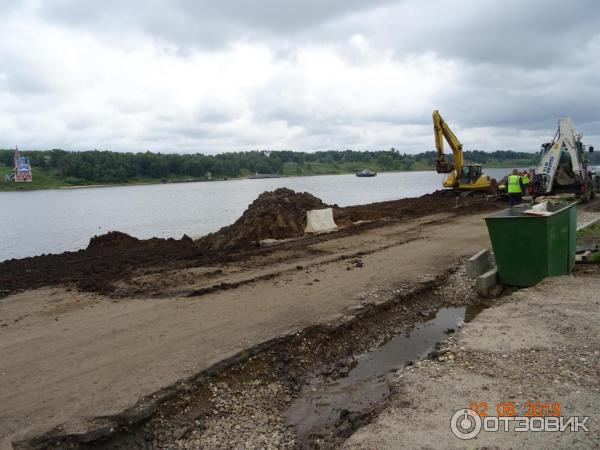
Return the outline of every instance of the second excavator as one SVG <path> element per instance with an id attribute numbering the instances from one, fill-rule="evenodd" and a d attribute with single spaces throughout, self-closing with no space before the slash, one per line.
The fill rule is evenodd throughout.
<path id="1" fill-rule="evenodd" d="M 541 148 L 539 164 L 537 165 L 533 179 L 532 191 L 534 196 L 543 195 L 551 195 L 570 194 L 578 197 L 585 201 L 589 200 L 595 196 L 592 174 L 589 169 L 585 155 L 586 151 L 594 152 L 593 146 L 586 147 L 582 142 L 583 134 L 575 130 L 570 117 L 563 117 L 559 119 L 558 129 L 552 141 L 548 143 L 544 143 Z"/>
<path id="2" fill-rule="evenodd" d="M 487 191 L 492 192 L 496 190 L 496 181 L 483 173 L 481 164 L 465 164 L 462 145 L 448 125 L 442 118 L 436 109 L 432 115 L 433 119 L 436 149 L 437 150 L 436 165 L 436 169 L 437 173 L 444 173 L 449 175 L 443 180 L 443 187 L 461 190 L 478 191 Z M 447 141 L 452 150 L 453 162 L 448 161 L 444 153 L 444 139 Z"/>

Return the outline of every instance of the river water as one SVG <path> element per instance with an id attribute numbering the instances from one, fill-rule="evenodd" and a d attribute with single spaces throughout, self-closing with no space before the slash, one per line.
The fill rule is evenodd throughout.
<path id="1" fill-rule="evenodd" d="M 440 189 L 443 176 L 432 171 L 382 173 L 372 178 L 358 178 L 352 174 L 248 180 L 249 179 L 223 181 L 72 189 L 60 189 L 24 192 L 0 192 L 0 209 L 3 213 L 0 222 L 0 260 L 81 249 L 87 246 L 90 237 L 113 230 L 121 231 L 140 238 L 149 238 L 154 236 L 179 238 L 184 234 L 196 237 L 215 231 L 237 219 L 252 201 L 262 192 L 282 187 L 311 193 L 327 203 L 345 206 L 419 196 Z M 486 173 L 498 179 L 507 174 L 510 169 L 486 169 Z"/>

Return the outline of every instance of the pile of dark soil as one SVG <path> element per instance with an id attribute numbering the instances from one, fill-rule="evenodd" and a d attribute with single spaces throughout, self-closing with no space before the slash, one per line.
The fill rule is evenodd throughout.
<path id="1" fill-rule="evenodd" d="M 87 249 L 109 249 L 113 248 L 126 249 L 133 248 L 140 245 L 142 241 L 125 233 L 115 231 L 111 231 L 107 233 L 99 236 L 95 236 L 90 239 Z"/>
<path id="2" fill-rule="evenodd" d="M 267 239 L 282 239 L 303 236 L 306 225 L 306 212 L 310 210 L 328 207 L 319 198 L 307 193 L 299 193 L 286 188 L 281 188 L 274 191 L 265 192 L 252 202 L 240 218 L 231 225 L 224 227 L 217 232 L 205 236 L 197 241 L 200 248 L 207 251 L 217 251 L 227 249 L 240 249 L 257 245 L 259 241 Z"/>
<path id="3" fill-rule="evenodd" d="M 282 239 L 303 236 L 306 225 L 306 211 L 330 206 L 322 202 L 319 198 L 307 193 L 298 193 L 285 187 L 271 192 L 264 192 L 252 203 L 238 220 L 231 225 L 224 227 L 219 231 L 200 238 L 197 242 L 201 250 L 212 253 L 246 249 L 257 246 L 259 241 L 267 239 Z M 405 219 L 416 218 L 439 212 L 454 212 L 458 214 L 466 214 L 498 209 L 498 204 L 487 200 L 482 193 L 467 195 L 458 194 L 447 191 L 439 191 L 416 198 L 407 198 L 398 200 L 346 207 L 333 206 L 334 219 L 339 228 L 349 226 L 354 222 L 365 221 L 376 221 L 382 219 Z"/>
<path id="4" fill-rule="evenodd" d="M 109 294 L 114 293 L 113 282 L 125 276 L 134 269 L 159 265 L 167 265 L 174 262 L 189 259 L 195 259 L 200 253 L 192 239 L 185 235 L 181 240 L 152 238 L 147 240 L 141 240 L 120 232 L 110 232 L 100 236 L 94 236 L 86 249 L 75 252 L 65 252 L 61 254 L 44 255 L 14 260 L 10 260 L 0 263 L 0 288 L 4 294 L 37 287 L 67 283 L 75 283 L 79 289 Z"/>
<path id="5" fill-rule="evenodd" d="M 337 224 L 338 217 L 348 218 L 351 222 L 376 220 L 385 218 L 400 219 L 416 218 L 437 213 L 443 213 L 469 214 L 497 210 L 500 202 L 494 201 L 488 201 L 483 193 L 474 193 L 470 195 L 460 195 L 446 189 L 414 198 L 406 198 L 397 200 L 338 208 L 334 215 Z"/>

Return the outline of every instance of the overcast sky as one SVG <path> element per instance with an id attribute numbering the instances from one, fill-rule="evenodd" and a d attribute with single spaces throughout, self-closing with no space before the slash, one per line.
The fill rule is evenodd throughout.
<path id="1" fill-rule="evenodd" d="M 560 115 L 570 115 L 588 143 L 600 145 L 600 2 L 593 0 L 475 0 L 469 1 L 369 0 L 30 0 L 0 0 L 0 147 L 84 149 L 98 148 L 123 151 L 204 152 L 261 149 L 396 149 L 410 154 L 434 148 L 431 111 L 438 108 L 468 149 L 537 151 L 541 143 L 552 138 Z"/>

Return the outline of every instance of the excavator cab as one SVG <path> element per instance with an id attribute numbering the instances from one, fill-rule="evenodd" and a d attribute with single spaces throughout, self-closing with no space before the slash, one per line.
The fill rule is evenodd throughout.
<path id="1" fill-rule="evenodd" d="M 482 173 L 482 166 L 478 164 L 469 164 L 461 166 L 460 174 L 455 170 L 448 175 L 443 182 L 443 187 L 469 191 L 486 190 L 491 191 L 497 189 L 497 182 L 488 176 Z"/>
<path id="2" fill-rule="evenodd" d="M 463 165 L 461 172 L 460 183 L 472 183 L 477 181 L 481 177 L 482 173 L 482 169 L 481 165 L 472 164 L 474 165 Z"/>
<path id="3" fill-rule="evenodd" d="M 495 179 L 490 179 L 489 176 L 481 174 L 481 167 L 473 167 L 474 171 L 469 171 L 468 167 L 464 167 L 461 171 L 462 177 L 457 177 L 456 170 L 446 176 L 443 182 L 443 187 L 467 191 L 484 191 L 495 192 L 497 189 L 497 183 Z"/>

